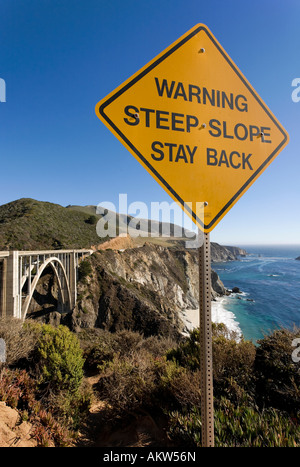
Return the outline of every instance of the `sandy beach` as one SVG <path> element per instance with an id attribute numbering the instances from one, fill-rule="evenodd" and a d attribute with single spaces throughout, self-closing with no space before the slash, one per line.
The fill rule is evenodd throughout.
<path id="1" fill-rule="evenodd" d="M 237 332 L 239 336 L 242 334 L 241 330 L 234 314 L 228 310 L 224 307 L 226 303 L 226 297 L 221 297 L 211 302 L 212 310 L 212 321 L 215 323 L 223 323 L 227 326 L 229 330 Z M 190 331 L 199 326 L 199 308 L 195 309 L 187 309 L 182 312 L 184 321 L 187 328 Z"/>

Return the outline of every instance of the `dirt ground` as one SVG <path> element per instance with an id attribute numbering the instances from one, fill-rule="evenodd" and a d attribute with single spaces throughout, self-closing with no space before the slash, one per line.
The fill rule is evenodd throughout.
<path id="1" fill-rule="evenodd" d="M 0 447 L 36 447 L 37 443 L 31 438 L 32 426 L 31 424 L 25 421 L 20 421 L 19 413 L 15 410 L 7 406 L 5 402 L 0 402 Z"/>

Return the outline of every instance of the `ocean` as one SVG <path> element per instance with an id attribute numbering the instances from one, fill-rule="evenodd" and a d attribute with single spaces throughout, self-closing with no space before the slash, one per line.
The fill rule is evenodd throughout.
<path id="1" fill-rule="evenodd" d="M 281 327 L 291 328 L 295 325 L 300 327 L 300 262 L 294 259 L 300 255 L 300 245 L 282 245 L 274 246 L 238 245 L 249 253 L 246 257 L 242 257 L 237 261 L 218 263 L 212 263 L 212 267 L 218 274 L 227 289 L 238 287 L 242 292 L 223 297 L 212 303 L 212 319 L 216 322 L 224 322 L 229 328 L 243 334 L 245 339 L 250 340 L 255 343 L 265 335 Z"/>

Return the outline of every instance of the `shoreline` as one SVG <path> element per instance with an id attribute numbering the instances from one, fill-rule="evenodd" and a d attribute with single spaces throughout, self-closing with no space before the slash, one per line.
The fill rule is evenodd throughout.
<path id="1" fill-rule="evenodd" d="M 230 331 L 234 331 L 240 339 L 242 336 L 242 332 L 239 324 L 234 313 L 226 309 L 226 303 L 228 303 L 228 296 L 223 296 L 221 297 L 217 297 L 213 302 L 212 300 L 211 305 L 212 323 L 221 323 L 225 324 Z M 182 311 L 182 317 L 187 331 L 191 331 L 195 328 L 199 327 L 199 308 L 194 309 L 186 309 Z"/>

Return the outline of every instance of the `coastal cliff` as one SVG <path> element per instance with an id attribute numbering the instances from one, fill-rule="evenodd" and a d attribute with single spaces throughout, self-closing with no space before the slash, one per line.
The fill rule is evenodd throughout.
<path id="1" fill-rule="evenodd" d="M 96 251 L 80 265 L 79 274 L 77 303 L 73 311 L 67 314 L 60 314 L 58 309 L 59 303 L 57 299 L 58 289 L 49 271 L 42 277 L 34 294 L 28 317 L 55 324 L 67 324 L 74 332 L 84 328 L 101 328 L 113 332 L 126 329 L 137 331 L 147 336 L 154 335 L 169 336 L 176 338 L 186 331 L 185 311 L 198 309 L 199 292 L 198 249 L 171 248 L 146 242 L 143 246 L 124 249 L 117 249 L 106 248 Z M 212 262 L 236 260 L 244 251 L 237 248 L 233 251 L 212 242 L 211 255 Z M 212 300 L 228 293 L 216 272 L 212 268 L 211 275 L 211 292 Z M 123 244 L 111 240 L 110 246 L 117 247 L 124 246 L 128 239 L 121 239 Z"/>
<path id="2" fill-rule="evenodd" d="M 214 262 L 233 261 L 239 259 L 239 257 L 245 257 L 247 254 L 246 250 L 233 246 L 224 246 L 214 242 L 211 242 L 211 261 Z"/>
<path id="3" fill-rule="evenodd" d="M 153 335 L 169 335 L 173 337 L 185 331 L 185 325 L 182 314 L 184 310 L 197 308 L 199 299 L 198 280 L 198 251 L 174 250 L 147 243 L 143 247 L 119 251 L 108 250 L 94 253 L 89 260 L 90 271 L 78 285 L 78 299 L 76 307 L 71 316 L 70 324 L 73 330 L 89 327 L 98 327 L 112 331 L 117 331 L 123 329 L 130 329 L 141 332 L 146 336 Z M 212 299 L 225 294 L 226 290 L 215 271 L 211 272 L 212 285 Z"/>

